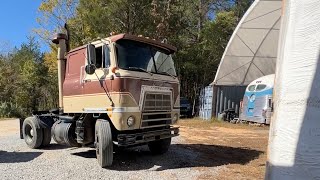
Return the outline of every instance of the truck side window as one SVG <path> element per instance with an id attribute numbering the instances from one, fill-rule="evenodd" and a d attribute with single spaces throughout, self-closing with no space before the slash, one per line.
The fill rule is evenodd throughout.
<path id="1" fill-rule="evenodd" d="M 103 63 L 102 58 L 102 46 L 98 47 L 95 48 L 96 52 L 96 68 L 102 68 L 102 61 Z"/>
<path id="2" fill-rule="evenodd" d="M 103 46 L 104 52 L 104 68 L 109 68 L 110 66 L 110 50 L 108 46 L 106 45 Z"/>

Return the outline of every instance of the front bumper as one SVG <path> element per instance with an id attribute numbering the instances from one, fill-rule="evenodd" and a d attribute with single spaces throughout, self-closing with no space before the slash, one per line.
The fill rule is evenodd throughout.
<path id="1" fill-rule="evenodd" d="M 140 144 L 142 144 L 153 141 L 163 139 L 174 137 L 179 135 L 179 127 L 170 127 L 170 128 L 162 130 L 149 131 L 147 132 L 131 134 L 119 134 L 117 138 L 119 142 L 115 143 L 119 146 L 132 146 Z"/>

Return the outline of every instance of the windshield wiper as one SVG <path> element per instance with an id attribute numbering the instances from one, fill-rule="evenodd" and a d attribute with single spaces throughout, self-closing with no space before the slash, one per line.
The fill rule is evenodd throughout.
<path id="1" fill-rule="evenodd" d="M 136 70 L 148 73 L 148 74 L 152 75 L 154 74 L 150 72 L 145 69 L 137 67 L 128 67 L 128 69 L 132 70 Z"/>

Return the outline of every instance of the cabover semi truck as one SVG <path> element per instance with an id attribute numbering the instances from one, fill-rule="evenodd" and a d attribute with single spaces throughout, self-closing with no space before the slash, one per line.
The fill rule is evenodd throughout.
<path id="1" fill-rule="evenodd" d="M 171 138 L 179 134 L 179 128 L 173 125 L 178 121 L 180 114 L 180 100 L 179 91 L 180 87 L 171 55 L 176 51 L 175 47 L 162 42 L 143 37 L 126 34 L 113 35 L 107 38 L 101 39 L 69 51 L 69 37 L 67 33 L 57 33 L 51 41 L 58 46 L 57 61 L 58 65 L 59 107 L 48 111 L 39 111 L 33 112 L 31 117 L 20 120 L 20 132 L 29 148 L 43 148 L 49 145 L 52 139 L 59 144 L 75 147 L 95 147 L 99 165 L 103 167 L 112 166 L 115 147 L 128 147 L 147 144 L 152 154 L 161 154 L 167 151 L 171 143 Z"/>

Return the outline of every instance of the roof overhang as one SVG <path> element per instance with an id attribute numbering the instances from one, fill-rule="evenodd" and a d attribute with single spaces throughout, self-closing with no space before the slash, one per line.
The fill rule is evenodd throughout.
<path id="1" fill-rule="evenodd" d="M 281 0 L 255 0 L 251 6 L 247 11 L 235 29 L 230 39 L 223 55 L 214 80 L 210 85 L 215 85 L 242 86 L 247 85 L 254 80 L 263 76 L 275 73 L 275 69 L 276 61 L 280 26 L 281 8 L 282 3 Z"/>

